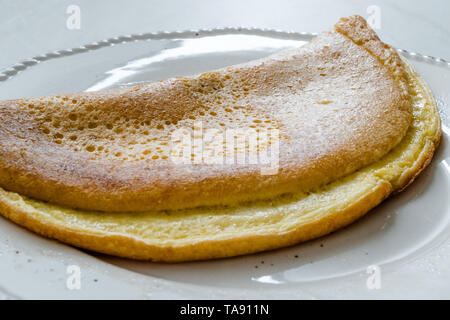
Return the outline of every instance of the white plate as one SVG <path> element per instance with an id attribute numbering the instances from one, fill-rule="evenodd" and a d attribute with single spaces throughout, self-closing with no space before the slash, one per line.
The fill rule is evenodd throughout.
<path id="1" fill-rule="evenodd" d="M 4 297 L 37 298 L 269 298 L 450 298 L 450 165 L 449 134 L 450 69 L 447 63 L 435 59 L 407 55 L 434 91 L 441 112 L 444 130 L 442 143 L 431 165 L 412 186 L 403 193 L 385 202 L 361 220 L 334 234 L 289 248 L 237 258 L 192 263 L 162 264 L 130 261 L 86 252 L 40 237 L 23 229 L 4 219 L 0 219 L 0 290 Z M 0 77 L 0 99 L 5 99 L 104 89 L 167 78 L 172 76 L 193 74 L 265 56 L 276 51 L 301 45 L 310 39 L 312 35 L 259 30 L 224 29 L 196 32 L 151 34 L 113 39 L 79 49 L 60 52 L 38 57 L 15 66 Z M 69 290 L 66 286 L 68 265 L 78 265 L 81 269 L 81 290 Z M 370 265 L 378 266 L 381 273 L 381 289 L 368 289 L 366 281 L 372 275 L 366 272 Z"/>

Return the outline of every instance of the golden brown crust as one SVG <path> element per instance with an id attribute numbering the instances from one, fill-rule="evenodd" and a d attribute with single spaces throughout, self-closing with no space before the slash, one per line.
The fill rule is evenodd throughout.
<path id="1" fill-rule="evenodd" d="M 106 211 L 134 211 L 175 209 L 211 205 L 229 205 L 237 202 L 269 199 L 287 192 L 308 191 L 335 180 L 375 161 L 391 150 L 403 137 L 409 125 L 411 114 L 411 105 L 396 52 L 381 42 L 361 17 L 354 16 L 340 21 L 336 26 L 336 31 L 325 32 L 308 44 L 296 50 L 280 53 L 264 59 L 207 73 L 194 77 L 173 79 L 136 87 L 70 95 L 0 102 L 0 187 L 32 197 L 73 208 Z M 255 127 L 261 129 L 272 127 L 281 131 L 278 174 L 267 176 L 261 175 L 261 166 L 240 165 L 174 164 L 169 158 L 163 159 L 169 148 L 168 137 L 176 128 L 191 127 L 194 121 L 203 121 L 205 128 Z M 232 106 L 233 116 L 226 116 Z"/>
<path id="2" fill-rule="evenodd" d="M 231 212 L 215 212 L 216 208 L 210 208 L 204 215 L 189 211 L 160 213 L 156 212 L 120 213 L 125 219 L 117 218 L 119 213 L 105 213 L 77 211 L 49 205 L 0 189 L 0 214 L 20 225 L 42 235 L 86 249 L 127 258 L 172 262 L 230 257 L 283 247 L 319 237 L 339 229 L 357 220 L 390 195 L 404 190 L 430 163 L 441 137 L 440 121 L 433 95 L 427 85 L 406 61 L 402 62 L 393 49 L 381 42 L 359 16 L 342 19 L 335 27 L 338 33 L 329 32 L 314 40 L 308 50 L 322 48 L 331 56 L 338 53 L 329 52 L 326 43 L 345 43 L 350 49 L 353 44 L 361 46 L 384 67 L 377 70 L 386 74 L 394 81 L 388 82 L 396 93 L 393 97 L 398 115 L 387 117 L 396 123 L 390 128 L 399 130 L 408 123 L 412 105 L 410 97 L 414 95 L 415 117 L 407 133 L 390 136 L 388 145 L 397 145 L 388 155 L 391 147 L 379 153 L 379 157 L 387 155 L 376 162 L 371 151 L 364 162 L 360 159 L 360 166 L 370 165 L 347 177 L 336 180 L 339 175 L 330 174 L 327 179 L 335 182 L 306 196 L 294 197 L 288 205 L 275 199 L 273 205 L 256 203 L 255 212 L 239 206 Z M 131 181 L 108 178 L 112 169 L 125 176 L 142 167 L 129 167 L 103 160 L 98 164 L 85 154 L 77 154 L 76 160 L 71 153 L 59 154 L 54 140 L 46 140 L 36 149 L 29 148 L 28 141 L 38 138 L 29 122 L 37 117 L 24 111 L 23 100 L 0 102 L 0 115 L 4 124 L 0 128 L 0 135 L 17 138 L 8 140 L 11 144 L 7 146 L 0 140 L 0 163 L 0 180 L 6 184 L 19 182 L 22 187 L 30 186 L 42 196 L 65 197 L 70 201 L 81 195 L 76 183 L 83 182 L 84 201 L 108 197 L 109 206 L 119 203 L 127 208 L 134 208 L 130 203 L 137 198 L 135 194 L 125 196 L 117 191 Z M 70 99 L 112 100 L 99 104 L 99 108 L 110 108 L 127 100 L 137 98 L 133 95 L 142 87 L 89 94 L 71 95 Z M 170 200 L 170 196 L 180 197 L 172 180 L 165 180 L 167 191 L 152 194 L 155 198 Z M 240 184 L 232 174 L 222 176 L 229 189 L 223 188 L 214 196 L 223 196 Z M 178 96 L 186 79 L 178 79 L 171 83 L 160 83 L 152 85 L 170 88 L 168 95 L 174 90 Z M 341 152 L 337 152 L 330 160 L 350 163 L 350 169 L 339 172 L 352 172 L 358 167 Z M 30 175 L 34 169 L 43 168 L 43 162 L 59 169 L 39 171 L 43 175 L 34 181 Z M 83 180 L 83 172 L 94 174 L 98 185 L 90 186 L 90 180 Z M 66 178 L 74 179 L 75 185 L 68 184 L 55 174 L 68 171 Z M 221 72 L 203 75 L 199 83 L 219 77 Z M 284 53 L 271 57 L 276 61 L 282 61 L 292 53 Z M 196 231 L 206 225 L 213 230 L 195 235 Z M 233 217 L 243 217 L 239 227 L 234 227 Z M 373 139 L 363 142 L 374 148 Z M 256 220 L 255 213 L 262 213 L 263 219 Z M 415 129 L 422 136 L 414 141 Z M 72 163 L 84 164 L 81 168 L 73 168 Z M 322 167 L 317 173 L 328 174 L 327 170 Z M 248 187 L 253 187 L 252 180 L 247 179 Z M 102 182 L 105 193 L 99 192 Z M 197 188 L 200 196 L 205 189 Z M 179 204 L 187 205 L 183 197 Z M 154 179 L 155 170 L 148 174 Z M 60 115 L 69 115 L 64 109 Z M 60 105 L 59 99 L 52 107 Z M 208 184 L 214 189 L 218 184 Z M 400 137 L 404 137 L 401 143 L 397 144 Z M 423 123 L 429 127 L 420 129 Z M 353 53 L 364 55 L 360 50 Z M 40 108 L 33 106 L 34 113 Z M 109 215 L 111 219 L 101 220 Z M 323 167 L 327 162 L 319 162 Z M 159 220 L 164 222 L 158 226 Z"/>
<path id="3" fill-rule="evenodd" d="M 387 44 L 382 42 L 374 31 L 367 26 L 367 23 L 361 16 L 355 15 L 351 17 L 341 18 L 335 26 L 335 30 L 346 36 L 356 44 L 364 48 L 380 61 L 391 73 L 401 87 L 403 95 L 407 96 L 408 94 L 407 75 L 404 69 L 401 57 L 398 54 L 394 48 Z"/>
<path id="4" fill-rule="evenodd" d="M 79 222 L 82 228 L 76 228 L 68 223 L 52 220 L 44 205 L 30 205 L 20 201 L 21 197 L 17 195 L 8 195 L 4 192 L 0 192 L 0 213 L 18 224 L 45 236 L 59 240 L 76 246 L 109 254 L 136 259 L 173 262 L 191 260 L 208 259 L 233 256 L 278 248 L 319 237 L 343 227 L 358 219 L 394 192 L 402 190 L 413 181 L 416 176 L 429 164 L 434 152 L 440 141 L 441 133 L 439 116 L 433 96 L 425 82 L 408 66 L 410 75 L 417 82 L 429 108 L 425 120 L 429 120 L 430 128 L 424 128 L 418 149 L 409 165 L 396 170 L 402 170 L 392 176 L 392 180 L 387 181 L 382 178 L 370 178 L 362 184 L 357 183 L 357 189 L 364 188 L 360 196 L 354 197 L 351 192 L 343 194 L 336 199 L 341 199 L 344 203 L 332 202 L 327 202 L 324 209 L 319 201 L 316 208 L 319 212 L 306 222 L 297 224 L 293 228 L 285 227 L 275 232 L 270 227 L 266 233 L 255 232 L 245 236 L 238 234 L 216 240 L 212 237 L 201 241 L 179 241 L 179 245 L 169 244 L 163 241 L 157 244 L 144 241 L 139 233 L 129 232 L 109 232 L 101 229 L 83 228 L 83 223 Z M 368 172 L 359 173 L 363 178 L 375 174 L 377 170 L 368 168 Z M 326 190 L 319 190 L 317 197 L 322 197 Z M 357 179 L 358 173 L 347 178 L 353 180 Z M 391 164 L 380 160 L 386 168 Z M 400 150 L 407 148 L 408 144 L 404 146 L 399 146 Z M 60 213 L 69 216 L 74 212 Z M 202 224 L 209 220 L 202 220 L 197 223 Z M 419 114 L 420 104 L 415 111 Z M 390 162 L 395 163 L 397 158 L 393 158 Z M 266 224 L 272 225 L 269 219 Z M 327 192 L 343 192 L 333 190 Z M 338 185 L 345 182 L 337 181 Z M 403 157 L 401 152 L 397 157 Z M 414 126 L 409 130 L 416 130 Z M 78 216 L 82 219 L 83 215 Z"/>

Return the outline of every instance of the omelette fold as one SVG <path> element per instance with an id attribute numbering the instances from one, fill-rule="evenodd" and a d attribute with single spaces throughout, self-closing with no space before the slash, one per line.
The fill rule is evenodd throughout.
<path id="1" fill-rule="evenodd" d="M 265 58 L 193 76 L 179 77 L 137 86 L 94 92 L 0 101 L 0 213 L 20 225 L 45 236 L 79 247 L 128 258 L 170 262 L 228 257 L 283 247 L 318 237 L 350 224 L 393 193 L 403 190 L 430 162 L 441 136 L 440 120 L 433 95 L 427 85 L 406 61 L 390 46 L 382 42 L 361 16 L 340 19 L 333 29 L 322 33 L 300 48 L 283 51 Z M 244 128 L 254 133 L 277 132 L 276 169 L 262 175 L 262 164 L 232 161 L 204 162 L 203 154 L 212 150 L 192 151 L 184 161 L 174 161 L 174 132 L 194 132 L 199 125 L 203 128 L 213 128 L 218 136 Z M 224 159 L 227 152 L 258 153 L 273 149 L 272 140 L 265 141 L 252 148 L 246 145 L 243 150 L 227 150 L 221 137 L 209 149 L 220 150 L 218 159 Z"/>

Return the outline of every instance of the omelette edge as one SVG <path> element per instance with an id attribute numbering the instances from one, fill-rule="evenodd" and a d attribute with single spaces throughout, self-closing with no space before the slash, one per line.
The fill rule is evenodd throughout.
<path id="1" fill-rule="evenodd" d="M 352 199 L 326 213 L 323 217 L 298 226 L 291 230 L 286 230 L 270 234 L 258 233 L 221 239 L 194 241 L 180 245 L 168 244 L 155 245 L 147 242 L 132 234 L 117 234 L 104 232 L 82 231 L 56 223 L 50 219 L 43 219 L 38 209 L 29 204 L 35 202 L 19 195 L 0 189 L 0 214 L 19 225 L 46 237 L 58 240 L 78 247 L 116 256 L 142 260 L 174 262 L 221 258 L 242 255 L 284 247 L 320 237 L 350 224 L 363 216 L 389 196 L 402 191 L 412 183 L 417 177 L 430 163 L 434 153 L 439 144 L 441 136 L 441 128 L 439 115 L 433 94 L 423 79 L 416 73 L 411 65 L 404 59 L 404 64 L 409 76 L 414 79 L 431 107 L 429 117 L 438 124 L 430 136 L 423 132 L 425 140 L 421 151 L 411 166 L 405 169 L 398 179 L 390 182 L 381 178 L 373 177 L 363 193 L 355 195 Z M 340 183 L 344 178 L 332 183 Z"/>

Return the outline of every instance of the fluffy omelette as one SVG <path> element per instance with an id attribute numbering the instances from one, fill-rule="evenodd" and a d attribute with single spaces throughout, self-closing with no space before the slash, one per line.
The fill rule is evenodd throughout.
<path id="1" fill-rule="evenodd" d="M 403 190 L 429 164 L 440 139 L 440 121 L 433 95 L 426 84 L 405 60 L 401 59 L 394 49 L 382 42 L 360 16 L 340 19 L 332 31 L 324 32 L 302 47 L 281 52 L 266 58 L 189 77 L 181 77 L 128 88 L 60 96 L 0 101 L 0 213 L 18 224 L 43 235 L 75 246 L 122 257 L 159 261 L 184 261 L 234 256 L 283 247 L 318 237 L 350 224 L 393 193 Z M 205 127 L 275 129 L 280 131 L 278 171 L 270 175 L 262 175 L 258 165 L 235 164 L 174 163 L 170 157 L 171 133 L 182 128 L 190 128 L 200 121 Z"/>

